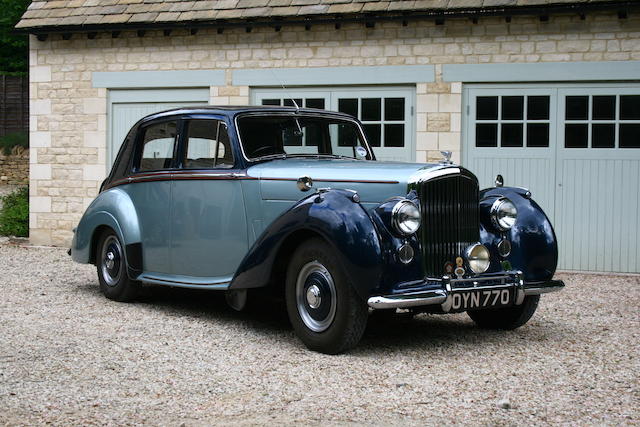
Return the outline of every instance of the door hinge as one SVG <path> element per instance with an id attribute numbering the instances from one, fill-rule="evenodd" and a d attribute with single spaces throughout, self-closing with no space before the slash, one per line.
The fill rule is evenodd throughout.
<path id="1" fill-rule="evenodd" d="M 466 115 L 468 116 L 470 113 L 470 105 L 467 105 L 466 108 Z"/>

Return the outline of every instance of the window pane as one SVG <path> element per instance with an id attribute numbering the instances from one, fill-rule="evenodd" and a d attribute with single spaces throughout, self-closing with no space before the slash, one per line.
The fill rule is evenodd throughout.
<path id="1" fill-rule="evenodd" d="M 620 124 L 619 147 L 621 148 L 640 148 L 640 124 Z"/>
<path id="2" fill-rule="evenodd" d="M 385 128 L 384 147 L 404 147 L 404 124 L 385 124 Z"/>
<path id="3" fill-rule="evenodd" d="M 527 99 L 527 118 L 530 120 L 548 120 L 549 116 L 550 96 L 529 96 Z"/>
<path id="4" fill-rule="evenodd" d="M 528 123 L 527 126 L 527 147 L 549 147 L 549 123 Z"/>
<path id="5" fill-rule="evenodd" d="M 492 96 L 490 97 L 476 97 L 476 120 L 498 120 L 498 96 Z"/>
<path id="6" fill-rule="evenodd" d="M 405 119 L 404 115 L 405 103 L 405 98 L 385 98 L 385 120 L 396 120 L 401 121 Z"/>
<path id="7" fill-rule="evenodd" d="M 356 130 L 355 126 L 339 124 L 337 128 L 338 128 L 338 147 L 354 147 L 359 145 L 359 139 Z"/>
<path id="8" fill-rule="evenodd" d="M 588 116 L 588 96 L 566 96 L 566 113 L 565 115 L 567 120 L 587 120 Z"/>
<path id="9" fill-rule="evenodd" d="M 311 108 L 324 109 L 325 107 L 325 102 L 324 98 L 309 98 L 305 100 L 306 102 L 306 106 L 307 108 Z"/>
<path id="10" fill-rule="evenodd" d="M 363 127 L 366 136 L 371 146 L 380 147 L 381 143 L 381 124 L 364 124 Z"/>
<path id="11" fill-rule="evenodd" d="M 281 104 L 281 100 L 279 99 L 263 99 L 262 101 L 262 105 L 269 105 L 280 106 Z"/>
<path id="12" fill-rule="evenodd" d="M 588 144 L 588 124 L 565 124 L 565 148 L 587 148 Z"/>
<path id="13" fill-rule="evenodd" d="M 522 147 L 523 143 L 523 124 L 501 124 L 501 147 Z"/>
<path id="14" fill-rule="evenodd" d="M 615 120 L 615 110 L 616 96 L 593 96 L 592 117 L 593 120 Z"/>
<path id="15" fill-rule="evenodd" d="M 592 148 L 614 148 L 615 144 L 615 124 L 594 124 L 592 127 Z"/>
<path id="16" fill-rule="evenodd" d="M 175 143 L 176 131 L 176 121 L 160 123 L 149 126 L 145 131 L 143 142 L 143 149 L 138 170 L 142 171 L 149 170 L 154 170 L 170 168 L 172 164 Z"/>
<path id="17" fill-rule="evenodd" d="M 497 147 L 497 124 L 476 124 L 476 147 Z"/>
<path id="18" fill-rule="evenodd" d="M 188 123 L 187 138 L 187 145 L 186 156 L 183 163 L 185 168 L 193 169 L 194 168 L 213 168 L 215 163 L 215 154 L 217 126 L 218 122 L 214 120 L 193 120 Z"/>
<path id="19" fill-rule="evenodd" d="M 234 162 L 233 153 L 226 125 L 222 123 L 219 128 L 218 141 L 218 146 L 216 166 L 218 168 L 231 168 L 234 166 Z"/>
<path id="20" fill-rule="evenodd" d="M 524 96 L 503 96 L 502 99 L 502 120 L 523 120 L 524 102 Z"/>
<path id="21" fill-rule="evenodd" d="M 338 100 L 338 111 L 351 115 L 358 118 L 358 99 L 348 99 L 344 98 Z"/>
<path id="22" fill-rule="evenodd" d="M 297 103 L 298 108 L 299 107 L 302 108 L 304 104 L 303 105 L 303 100 L 300 98 L 296 98 L 295 101 L 295 104 L 294 104 L 294 99 L 284 99 L 283 105 L 286 106 L 290 106 L 295 107 Z"/>
<path id="23" fill-rule="evenodd" d="M 381 121 L 381 98 L 362 98 L 362 115 L 361 120 L 366 121 Z"/>
<path id="24" fill-rule="evenodd" d="M 620 97 L 620 120 L 640 120 L 640 95 L 625 95 Z"/>

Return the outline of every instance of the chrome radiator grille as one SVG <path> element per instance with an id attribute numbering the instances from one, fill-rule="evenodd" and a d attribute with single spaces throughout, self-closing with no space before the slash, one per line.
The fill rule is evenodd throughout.
<path id="1" fill-rule="evenodd" d="M 457 256 L 462 256 L 465 249 L 471 244 L 479 241 L 479 190 L 477 180 L 463 175 L 456 175 L 438 178 L 419 183 L 417 187 L 422 217 L 421 235 L 424 257 L 425 270 L 428 277 L 439 277 L 445 274 L 444 266 L 447 261 L 454 262 Z"/>

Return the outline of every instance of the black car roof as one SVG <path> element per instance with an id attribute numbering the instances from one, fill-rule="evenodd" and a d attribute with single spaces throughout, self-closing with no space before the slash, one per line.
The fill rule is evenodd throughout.
<path id="1" fill-rule="evenodd" d="M 318 109 L 275 106 L 198 106 L 194 107 L 181 107 L 155 113 L 147 116 L 140 120 L 139 124 L 156 119 L 177 116 L 200 114 L 218 114 L 233 117 L 239 114 L 245 113 L 266 112 L 311 113 L 319 113 L 348 118 L 354 118 L 351 115 L 344 113 Z"/>

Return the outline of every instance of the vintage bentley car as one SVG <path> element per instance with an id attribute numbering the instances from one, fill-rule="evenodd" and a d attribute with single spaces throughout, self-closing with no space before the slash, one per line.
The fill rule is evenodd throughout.
<path id="1" fill-rule="evenodd" d="M 133 301 L 142 283 L 225 291 L 230 306 L 241 310 L 253 288 L 268 287 L 283 296 L 294 331 L 309 349 L 335 354 L 357 345 L 362 335 L 371 311 L 389 312 L 399 308 L 432 313 L 466 312 L 481 328 L 514 329 L 526 323 L 535 312 L 541 293 L 562 289 L 564 283 L 553 279 L 558 257 L 556 239 L 551 223 L 526 189 L 501 186 L 480 190 L 475 175 L 446 159 L 436 164 L 377 162 L 359 121 L 346 114 L 290 107 L 206 107 L 178 109 L 150 115 L 134 125 L 123 143 L 112 170 L 76 228 L 71 251 L 74 261 L 96 264 L 100 289 L 106 297 L 118 301 Z"/>

